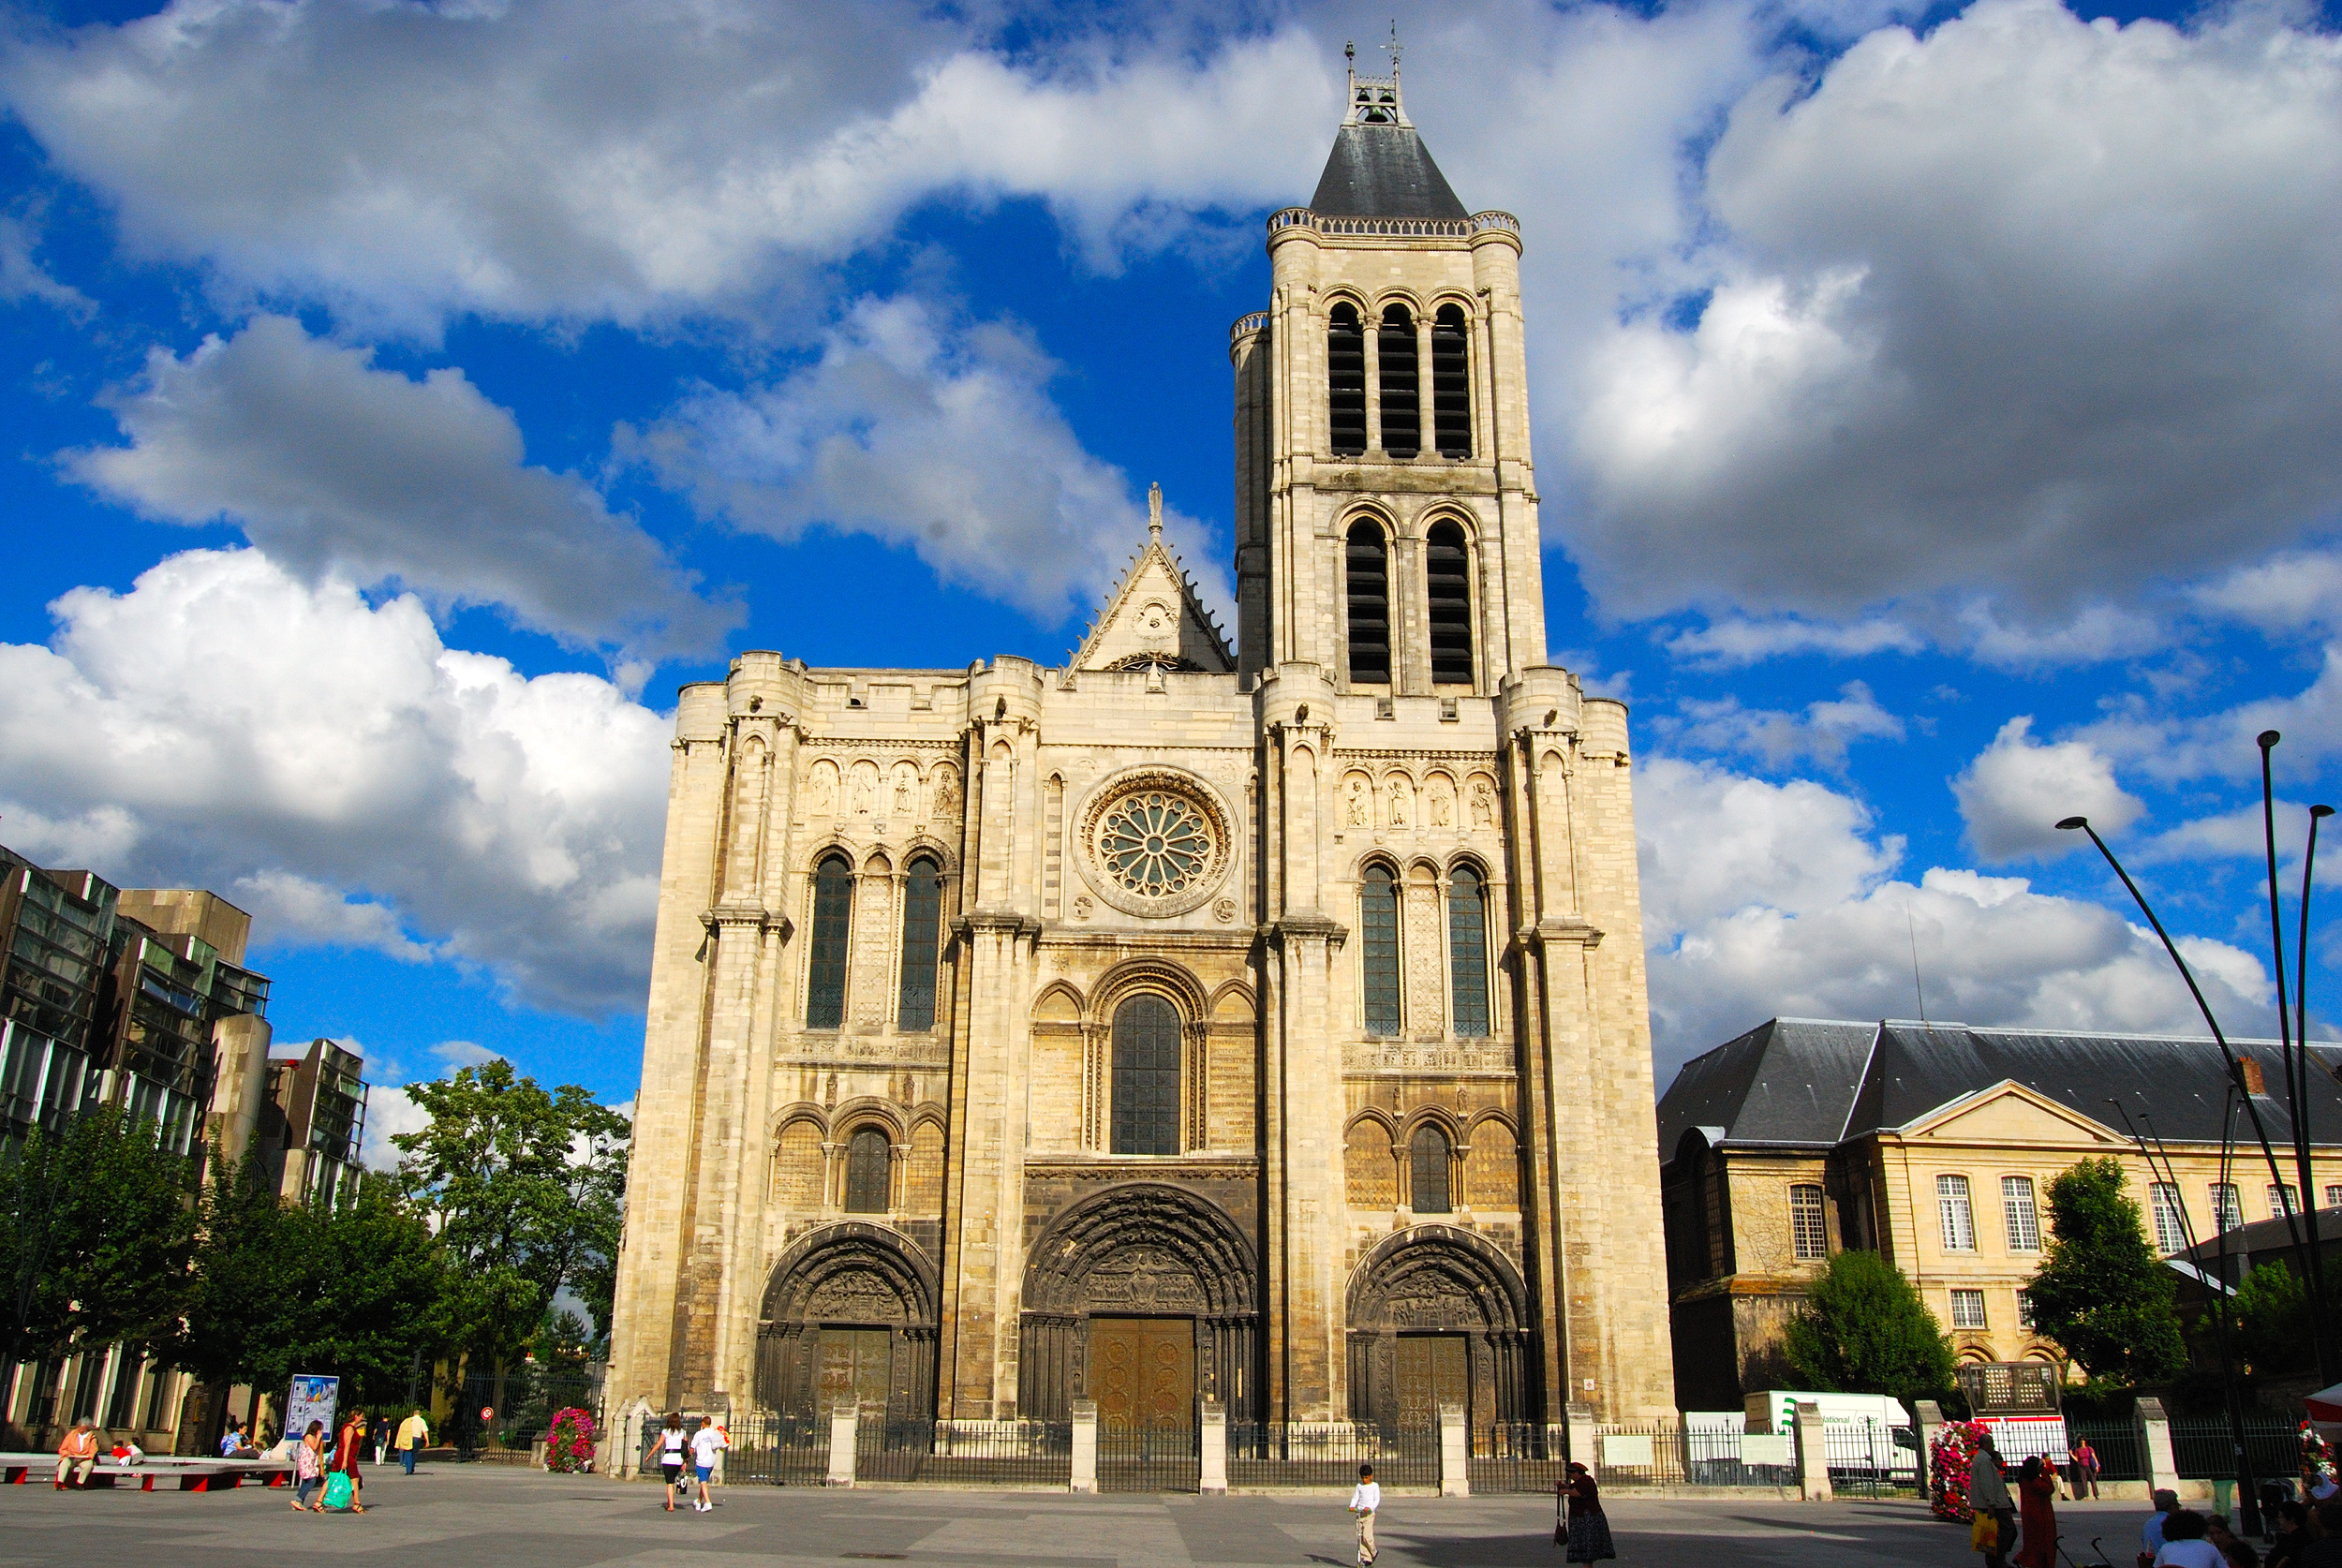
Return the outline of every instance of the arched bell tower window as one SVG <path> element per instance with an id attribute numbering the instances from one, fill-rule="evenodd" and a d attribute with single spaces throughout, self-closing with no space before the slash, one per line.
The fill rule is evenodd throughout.
<path id="1" fill-rule="evenodd" d="M 1486 890 L 1478 872 L 1469 865 L 1458 865 L 1451 874 L 1448 897 L 1451 981 L 1451 1011 L 1454 1031 L 1459 1037 L 1487 1037 L 1490 1033 L 1489 981 L 1487 970 Z"/>
<path id="2" fill-rule="evenodd" d="M 1398 889 L 1392 868 L 1378 862 L 1366 867 L 1361 893 L 1360 926 L 1363 965 L 1364 1026 L 1369 1036 L 1394 1037 L 1401 1033 Z"/>
<path id="3" fill-rule="evenodd" d="M 1391 677 L 1391 648 L 1386 542 L 1380 525 L 1363 518 L 1350 527 L 1346 544 L 1345 593 L 1347 611 L 1349 679 L 1355 683 L 1388 684 Z"/>
<path id="4" fill-rule="evenodd" d="M 1472 456 L 1468 332 L 1462 307 L 1451 303 L 1441 306 L 1435 316 L 1431 333 L 1432 377 L 1435 447 L 1441 456 L 1458 460 Z"/>
<path id="5" fill-rule="evenodd" d="M 1393 304 L 1385 309 L 1377 335 L 1377 365 L 1379 381 L 1382 448 L 1391 458 L 1415 458 L 1421 447 L 1421 422 L 1418 354 L 1415 323 L 1404 305 Z"/>
<path id="6" fill-rule="evenodd" d="M 809 945 L 807 1028 L 819 1029 L 839 1029 L 844 1019 L 852 889 L 852 868 L 843 855 L 830 855 L 821 862 L 816 873 L 812 931 Z"/>
<path id="7" fill-rule="evenodd" d="M 854 1132 L 849 1143 L 844 1209 L 850 1213 L 886 1213 L 890 1206 L 891 1146 L 886 1134 L 877 1128 L 866 1127 Z"/>
<path id="8" fill-rule="evenodd" d="M 1365 342 L 1357 309 L 1348 303 L 1336 305 L 1330 314 L 1327 348 L 1329 417 L 1333 454 L 1340 456 L 1360 455 L 1367 450 Z"/>
<path id="9" fill-rule="evenodd" d="M 1435 524 L 1426 535 L 1427 598 L 1432 680 L 1435 685 L 1473 685 L 1475 680 L 1469 555 L 1461 528 L 1450 521 Z"/>
<path id="10" fill-rule="evenodd" d="M 1426 1123 L 1416 1131 L 1410 1144 L 1411 1186 L 1411 1207 L 1417 1215 L 1450 1212 L 1450 1140 L 1436 1127 Z"/>
<path id="11" fill-rule="evenodd" d="M 1115 1012 L 1112 1028 L 1112 1149 L 1116 1154 L 1171 1155 L 1179 1153 L 1180 1029 L 1178 1013 L 1164 997 L 1143 993 L 1125 1001 Z"/>
<path id="12" fill-rule="evenodd" d="M 897 1028 L 909 1032 L 932 1029 L 935 1018 L 942 884 L 940 868 L 933 859 L 921 855 L 908 864 L 905 891 Z"/>

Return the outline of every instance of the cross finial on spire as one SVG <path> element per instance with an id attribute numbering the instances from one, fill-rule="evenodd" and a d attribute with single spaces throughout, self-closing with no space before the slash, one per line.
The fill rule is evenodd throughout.
<path id="1" fill-rule="evenodd" d="M 1398 74 L 1400 67 L 1401 47 L 1397 34 L 1395 19 L 1392 20 L 1389 42 L 1383 46 L 1383 50 L 1390 55 L 1394 77 Z"/>
<path id="2" fill-rule="evenodd" d="M 1163 510 L 1162 488 L 1159 482 L 1150 483 L 1149 498 L 1150 541 L 1160 543 L 1163 527 Z"/>

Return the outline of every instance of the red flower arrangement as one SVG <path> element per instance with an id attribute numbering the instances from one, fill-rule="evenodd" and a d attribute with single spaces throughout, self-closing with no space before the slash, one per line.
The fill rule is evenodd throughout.
<path id="1" fill-rule="evenodd" d="M 581 1408 L 571 1407 L 561 1410 L 554 1416 L 547 1435 L 545 1462 L 547 1470 L 558 1472 L 591 1472 L 595 1455 L 593 1420 L 589 1413 Z"/>
<path id="2" fill-rule="evenodd" d="M 1930 1488 L 1930 1507 L 1936 1516 L 1964 1523 L 1974 1516 L 1969 1495 L 1973 1463 L 1987 1429 L 1976 1422 L 1949 1421 L 1940 1429 L 1931 1450 L 1933 1483 Z"/>

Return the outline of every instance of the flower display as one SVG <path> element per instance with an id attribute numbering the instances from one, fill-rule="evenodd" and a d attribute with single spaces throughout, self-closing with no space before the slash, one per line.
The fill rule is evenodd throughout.
<path id="1" fill-rule="evenodd" d="M 547 1434 L 545 1466 L 550 1471 L 560 1472 L 591 1472 L 595 1455 L 595 1429 L 592 1415 L 583 1408 L 571 1407 L 561 1410 L 554 1416 Z"/>
<path id="2" fill-rule="evenodd" d="M 1942 1427 L 1931 1449 L 1933 1483 L 1930 1488 L 1930 1505 L 1933 1512 L 1943 1518 L 1964 1522 L 1972 1518 L 1973 1511 L 1969 1499 L 1970 1481 L 1975 1457 L 1987 1431 L 1981 1424 L 1966 1421 L 1949 1421 Z"/>

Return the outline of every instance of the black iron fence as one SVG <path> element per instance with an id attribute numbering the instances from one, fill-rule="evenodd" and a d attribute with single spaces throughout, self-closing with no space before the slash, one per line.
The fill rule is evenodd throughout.
<path id="1" fill-rule="evenodd" d="M 2087 1441 L 2097 1460 L 2097 1476 L 2100 1481 L 2145 1481 L 2149 1476 L 2144 1447 L 2135 1421 L 2126 1418 L 2068 1416 L 2065 1420 L 2068 1451 Z"/>
<path id="2" fill-rule="evenodd" d="M 1098 1428 L 1097 1482 L 1101 1492 L 1194 1492 L 1200 1480 L 1200 1448 L 1198 1428 L 1189 1424 L 1130 1422 L 1100 1422 Z"/>
<path id="3" fill-rule="evenodd" d="M 2236 1472 L 2233 1439 L 2226 1417 L 2192 1417 L 2172 1420 L 2171 1432 L 2178 1475 L 2190 1479 L 2217 1479 L 2233 1477 Z M 2301 1451 L 2298 1427 L 2283 1417 L 2249 1416 L 2244 1421 L 2246 1454 L 2256 1479 L 2297 1477 L 2300 1473 Z"/>
<path id="4" fill-rule="evenodd" d="M 598 1434 L 601 1429 L 601 1393 L 599 1382 L 584 1376 L 552 1373 L 528 1363 L 504 1373 L 468 1375 L 454 1394 L 453 1409 L 437 1437 L 454 1447 L 462 1460 L 522 1464 L 531 1463 L 535 1444 L 545 1438 L 555 1415 L 565 1409 L 577 1408 L 586 1411 Z"/>
<path id="5" fill-rule="evenodd" d="M 724 1460 L 724 1477 L 730 1484 L 819 1485 L 827 1475 L 829 1454 L 828 1422 L 764 1413 L 735 1417 L 726 1427 L 731 1448 Z M 645 1426 L 642 1461 L 644 1474 L 657 1474 L 662 1438 L 661 1427 L 656 1423 Z"/>
<path id="6" fill-rule="evenodd" d="M 1231 1423 L 1228 1427 L 1228 1480 L 1231 1487 L 1287 1487 L 1321 1489 L 1346 1488 L 1356 1483 L 1360 1464 L 1373 1464 L 1378 1483 L 1385 1487 L 1438 1488 L 1440 1481 L 1439 1432 L 1433 1427 L 1384 1427 L 1365 1423 Z"/>

